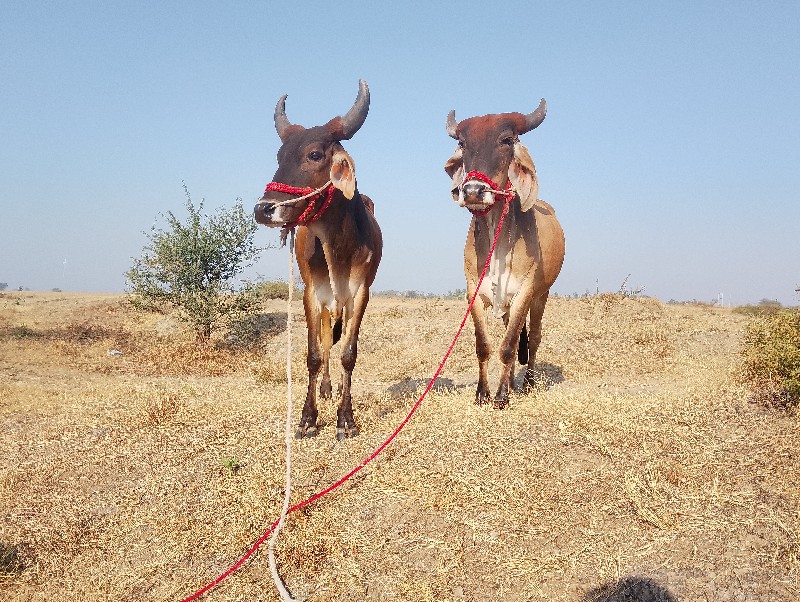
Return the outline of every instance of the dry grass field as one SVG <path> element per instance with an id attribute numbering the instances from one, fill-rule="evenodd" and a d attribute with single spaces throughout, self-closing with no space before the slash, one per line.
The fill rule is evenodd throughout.
<path id="1" fill-rule="evenodd" d="M 744 318 L 726 309 L 664 305 L 656 301 L 605 294 L 585 299 L 552 298 L 545 314 L 538 390 L 514 397 L 505 411 L 473 404 L 476 376 L 471 327 L 466 328 L 437 385 L 399 436 L 378 458 L 332 494 L 290 515 L 276 549 L 280 572 L 294 595 L 309 601 L 668 601 L 794 601 L 800 599 L 800 417 L 752 402 L 734 379 Z M 261 317 L 204 350 L 196 350 L 182 326 L 169 316 L 135 314 L 118 296 L 14 292 L 0 295 L 0 598 L 6 602 L 66 600 L 181 601 L 232 565 L 277 517 L 283 499 L 286 302 L 269 301 Z M 464 301 L 375 298 L 366 313 L 354 379 L 354 404 L 362 435 L 340 444 L 334 440 L 334 403 L 320 407 L 324 426 L 316 439 L 293 443 L 293 501 L 300 501 L 336 481 L 370 454 L 404 418 L 444 354 L 462 317 Z M 277 600 L 263 549 L 202 599 L 215 602 Z M 299 301 L 292 321 L 295 406 L 298 417 L 305 387 L 305 327 Z M 498 338 L 502 323 L 491 322 Z"/>

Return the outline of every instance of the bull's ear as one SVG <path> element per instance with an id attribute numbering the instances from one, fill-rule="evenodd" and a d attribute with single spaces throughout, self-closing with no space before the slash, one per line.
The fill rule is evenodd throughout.
<path id="1" fill-rule="evenodd" d="M 517 141 L 514 146 L 514 157 L 509 167 L 508 176 L 520 198 L 522 211 L 529 211 L 538 198 L 538 183 L 534 163 L 526 147 Z"/>
<path id="2" fill-rule="evenodd" d="M 351 156 L 343 150 L 339 150 L 333 154 L 330 173 L 330 178 L 333 185 L 342 192 L 347 199 L 352 199 L 354 195 L 356 184 L 354 162 Z"/>
<path id="3" fill-rule="evenodd" d="M 463 151 L 459 146 L 453 155 L 446 163 L 444 167 L 447 174 L 453 179 L 454 185 L 460 185 L 463 178 Z"/>
<path id="4" fill-rule="evenodd" d="M 446 163 L 444 168 L 446 172 L 452 179 L 451 193 L 454 199 L 460 195 L 459 189 L 463 182 L 464 175 L 463 156 L 463 151 L 461 147 L 458 147 L 453 155 Z"/>

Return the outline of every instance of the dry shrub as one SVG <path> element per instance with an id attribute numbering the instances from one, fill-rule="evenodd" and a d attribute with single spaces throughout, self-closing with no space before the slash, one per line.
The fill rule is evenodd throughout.
<path id="1" fill-rule="evenodd" d="M 136 373 L 150 375 L 181 375 L 204 376 L 219 376 L 233 373 L 246 369 L 249 364 L 256 359 L 255 355 L 245 352 L 239 352 L 212 344 L 202 345 L 193 340 L 162 339 L 143 345 L 132 357 L 136 365 L 134 369 Z"/>
<path id="2" fill-rule="evenodd" d="M 787 408 L 796 407 L 800 401 L 800 309 L 778 311 L 761 315 L 753 319 L 746 328 L 741 350 L 742 361 L 739 375 L 740 381 L 749 385 L 754 399 L 764 404 Z"/>
<path id="3" fill-rule="evenodd" d="M 287 300 L 289 296 L 289 285 L 287 281 L 274 280 L 257 283 L 256 288 L 263 299 L 274 299 Z M 302 298 L 303 291 L 295 286 L 292 292 L 292 294 L 295 299 Z"/>
<path id="4" fill-rule="evenodd" d="M 145 398 L 143 405 L 143 411 L 146 418 L 146 424 L 150 426 L 162 426 L 170 423 L 186 405 L 186 392 L 168 391 L 158 390 L 155 395 L 150 395 Z"/>

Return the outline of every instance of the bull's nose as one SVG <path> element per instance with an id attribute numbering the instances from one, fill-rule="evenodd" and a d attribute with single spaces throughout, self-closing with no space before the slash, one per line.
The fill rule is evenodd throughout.
<path id="1" fill-rule="evenodd" d="M 275 204 L 267 201 L 268 202 L 261 202 L 257 203 L 254 209 L 254 214 L 255 220 L 259 223 L 266 225 L 270 223 L 272 218 L 272 215 L 275 209 Z"/>
<path id="2" fill-rule="evenodd" d="M 485 183 L 471 181 L 464 184 L 463 187 L 464 196 L 469 199 L 475 199 L 481 196 L 486 189 Z"/>

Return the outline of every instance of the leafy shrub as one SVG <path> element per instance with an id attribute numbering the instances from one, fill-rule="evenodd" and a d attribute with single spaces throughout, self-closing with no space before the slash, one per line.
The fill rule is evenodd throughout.
<path id="1" fill-rule="evenodd" d="M 143 255 L 126 274 L 131 292 L 130 301 L 136 309 L 152 311 L 165 311 L 170 308 L 179 310 L 182 318 L 193 327 L 198 341 L 207 343 L 214 329 L 256 311 L 261 301 L 257 288 L 251 284 L 236 285 L 236 280 L 262 252 L 254 243 L 256 224 L 249 212 L 245 212 L 240 200 L 232 209 L 209 216 L 202 215 L 202 202 L 195 208 L 188 191 L 184 185 L 188 218 L 186 223 L 181 222 L 171 211 L 165 215 L 169 229 L 154 229 L 147 235 L 150 242 L 144 249 Z"/>
<path id="2" fill-rule="evenodd" d="M 795 406 L 800 402 L 800 309 L 775 311 L 755 317 L 747 326 L 741 351 L 743 361 L 740 374 L 741 380 L 750 385 L 756 398 L 761 401 L 771 405 L 778 405 L 786 407 Z"/>

